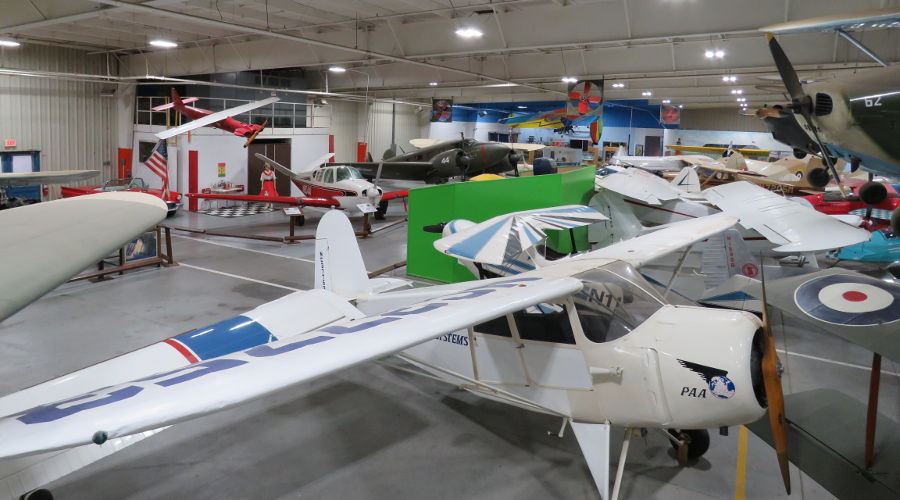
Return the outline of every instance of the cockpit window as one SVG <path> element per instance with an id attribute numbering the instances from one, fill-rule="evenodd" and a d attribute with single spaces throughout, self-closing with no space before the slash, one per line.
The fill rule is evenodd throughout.
<path id="1" fill-rule="evenodd" d="M 630 332 L 667 303 L 643 278 L 632 266 L 621 262 L 617 262 L 574 276 L 583 282 L 584 288 L 573 296 L 582 328 L 588 340 L 599 343 L 615 340 Z"/>
<path id="2" fill-rule="evenodd" d="M 512 314 L 521 339 L 526 340 L 570 344 L 575 344 L 574 336 L 565 305 L 542 303 Z M 506 315 L 475 326 L 474 330 L 479 333 L 508 337 L 512 335 Z"/>
<path id="3" fill-rule="evenodd" d="M 336 182 L 346 180 L 353 178 L 348 167 L 338 167 L 336 170 Z"/>
<path id="4" fill-rule="evenodd" d="M 328 183 L 334 183 L 333 179 L 334 177 L 333 173 L 334 169 L 330 169 L 330 168 L 325 170 L 324 178 L 323 182 Z"/>

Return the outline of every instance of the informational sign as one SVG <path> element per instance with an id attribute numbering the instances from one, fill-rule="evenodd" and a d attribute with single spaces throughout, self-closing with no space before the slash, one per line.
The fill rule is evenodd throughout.
<path id="1" fill-rule="evenodd" d="M 303 215 L 302 211 L 300 207 L 286 207 L 282 209 L 285 216 L 296 216 Z"/>
<path id="2" fill-rule="evenodd" d="M 226 163 L 222 162 L 221 162 L 217 164 L 218 168 L 218 177 L 225 177 L 226 175 Z"/>
<path id="3" fill-rule="evenodd" d="M 433 99 L 433 105 L 431 117 L 431 122 L 439 122 L 448 123 L 452 122 L 452 115 L 453 99 Z"/>
<path id="4" fill-rule="evenodd" d="M 358 209 L 364 214 L 373 213 L 377 211 L 376 207 L 373 204 L 369 203 L 363 203 L 361 204 L 357 204 Z"/>

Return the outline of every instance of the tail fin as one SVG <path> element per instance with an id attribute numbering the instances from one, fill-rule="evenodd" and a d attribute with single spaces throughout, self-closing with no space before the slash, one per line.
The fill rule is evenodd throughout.
<path id="1" fill-rule="evenodd" d="M 671 183 L 677 189 L 679 189 L 688 193 L 697 193 L 701 192 L 699 177 L 696 172 L 692 167 L 684 167 L 679 174 L 675 177 Z"/>
<path id="2" fill-rule="evenodd" d="M 180 96 L 174 87 L 172 88 L 171 89 L 171 96 L 173 104 L 183 104 Z"/>
<path id="3" fill-rule="evenodd" d="M 707 289 L 716 288 L 735 275 L 743 275 L 749 278 L 758 278 L 761 263 L 750 254 L 739 231 L 734 229 L 729 229 L 709 238 L 702 254 L 702 268 L 701 272 L 705 277 L 705 285 Z"/>
<path id="4" fill-rule="evenodd" d="M 627 149 L 626 151 L 625 146 L 620 145 L 613 157 L 614 158 L 623 157 L 628 156 Z"/>
<path id="5" fill-rule="evenodd" d="M 731 155 L 726 158 L 723 158 L 723 162 L 727 168 L 738 170 L 748 170 L 745 160 L 742 154 L 738 151 L 734 151 Z"/>
<path id="6" fill-rule="evenodd" d="M 315 288 L 331 291 L 348 299 L 352 299 L 408 285 L 409 283 L 404 280 L 393 278 L 369 278 L 362 257 L 353 227 L 345 214 L 338 210 L 329 210 L 321 219 L 316 232 L 315 258 Z"/>

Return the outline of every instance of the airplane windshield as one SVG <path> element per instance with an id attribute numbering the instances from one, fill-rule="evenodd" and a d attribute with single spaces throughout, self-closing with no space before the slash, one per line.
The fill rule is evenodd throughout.
<path id="1" fill-rule="evenodd" d="M 107 181 L 103 187 L 103 191 L 118 191 L 132 189 L 143 189 L 145 186 L 144 182 L 142 178 L 126 178 L 124 179 L 114 179 Z"/>
<path id="2" fill-rule="evenodd" d="M 356 168 L 348 167 L 340 167 L 336 169 L 336 181 L 348 180 L 353 179 L 363 179 L 363 177 L 360 173 Z"/>
<path id="3" fill-rule="evenodd" d="M 584 288 L 573 297 L 582 328 L 587 338 L 592 341 L 600 343 L 615 340 L 629 333 L 667 303 L 643 278 L 632 266 L 622 262 L 617 262 L 574 276 L 583 282 Z"/>

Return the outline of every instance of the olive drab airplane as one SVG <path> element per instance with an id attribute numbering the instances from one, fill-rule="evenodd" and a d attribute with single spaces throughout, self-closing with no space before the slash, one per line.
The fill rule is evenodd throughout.
<path id="1" fill-rule="evenodd" d="M 321 165 L 334 155 L 329 153 L 314 161 L 306 167 L 296 172 L 257 152 L 256 157 L 268 163 L 281 175 L 289 177 L 305 196 L 300 197 L 202 193 L 189 193 L 185 195 L 192 198 L 286 204 L 303 207 L 339 208 L 356 213 L 374 213 L 376 219 L 384 219 L 389 200 L 407 197 L 407 190 L 384 192 L 381 188 L 366 180 L 356 168 L 342 164 Z M 305 215 L 300 215 L 297 222 L 300 226 L 305 223 Z"/>
<path id="2" fill-rule="evenodd" d="M 511 115 L 498 122 L 511 128 L 552 128 L 556 133 L 571 134 L 574 126 L 589 126 L 592 143 L 598 144 L 602 131 L 603 96 L 604 80 L 586 80 L 569 84 L 566 107 L 554 110 L 523 115 Z"/>
<path id="3" fill-rule="evenodd" d="M 761 28 L 768 33 L 769 48 L 790 99 L 790 103 L 755 110 L 753 114 L 764 119 L 776 139 L 794 147 L 796 154 L 828 152 L 824 157 L 834 178 L 845 195 L 839 175 L 831 159 L 840 157 L 851 164 L 851 169 L 861 168 L 866 171 L 888 177 L 900 177 L 900 144 L 896 139 L 894 124 L 900 109 L 900 66 L 894 65 L 889 66 L 842 28 L 864 26 L 871 19 L 850 15 L 843 19 L 825 18 L 792 22 Z M 835 30 L 851 43 L 885 67 L 866 71 L 845 79 L 802 84 L 789 59 L 772 33 L 787 33 L 808 30 Z M 857 194 L 860 199 L 871 205 L 878 204 L 886 198 L 887 192 L 883 184 L 871 181 L 860 188 Z M 900 231 L 900 211 L 894 211 L 891 227 Z M 900 20 L 900 14 L 893 8 L 887 19 Z M 871 18 L 880 20 L 886 17 L 881 13 Z"/>
<path id="4" fill-rule="evenodd" d="M 165 130 L 155 135 L 160 139 L 166 139 L 205 126 L 210 126 L 247 139 L 244 145 L 246 149 L 268 124 L 268 119 L 261 125 L 240 122 L 232 117 L 275 102 L 280 101 L 276 96 L 216 112 L 190 106 L 186 104 L 200 100 L 196 98 L 190 98 L 182 99 L 173 87 L 171 93 L 172 102 L 152 108 L 153 111 L 161 111 L 173 108 L 183 115 L 189 117 L 192 121 L 182 125 Z"/>
<path id="5" fill-rule="evenodd" d="M 611 494 L 609 462 L 610 425 L 626 427 L 626 439 L 641 429 L 659 429 L 685 459 L 702 455 L 708 447 L 705 429 L 752 423 L 769 411 L 773 434 L 783 443 L 786 435 L 781 389 L 774 343 L 766 322 L 747 312 L 671 305 L 635 270 L 648 262 L 734 226 L 738 219 L 723 215 L 695 219 L 608 247 L 550 263 L 516 276 L 396 291 L 403 281 L 387 278 L 368 279 L 350 221 L 339 210 L 325 213 L 316 234 L 315 290 L 296 292 L 239 315 L 0 398 L 0 470 L 1 486 L 18 495 L 176 423 L 225 409 L 393 353 L 428 375 L 502 403 L 560 417 L 564 426 L 571 426 L 603 500 L 618 497 L 630 439 L 625 440 Z M 542 224 L 567 224 L 595 218 L 586 207 L 547 208 Z M 519 233 L 522 247 L 530 245 L 534 238 L 529 229 Z M 778 456 L 783 473 L 787 471 L 785 448 L 779 445 Z M 482 224 L 471 227 L 475 234 L 491 228 Z"/>
<path id="6" fill-rule="evenodd" d="M 458 140 L 414 139 L 409 142 L 418 149 L 408 153 L 397 155 L 390 149 L 385 152 L 382 161 L 340 163 L 334 165 L 342 165 L 356 168 L 368 179 L 402 180 L 421 181 L 431 184 L 442 183 L 453 177 L 469 178 L 483 174 L 500 174 L 511 171 L 518 172 L 518 165 L 524 158 L 518 150 L 537 150 L 545 146 L 537 144 L 483 142 L 462 137 Z"/>

